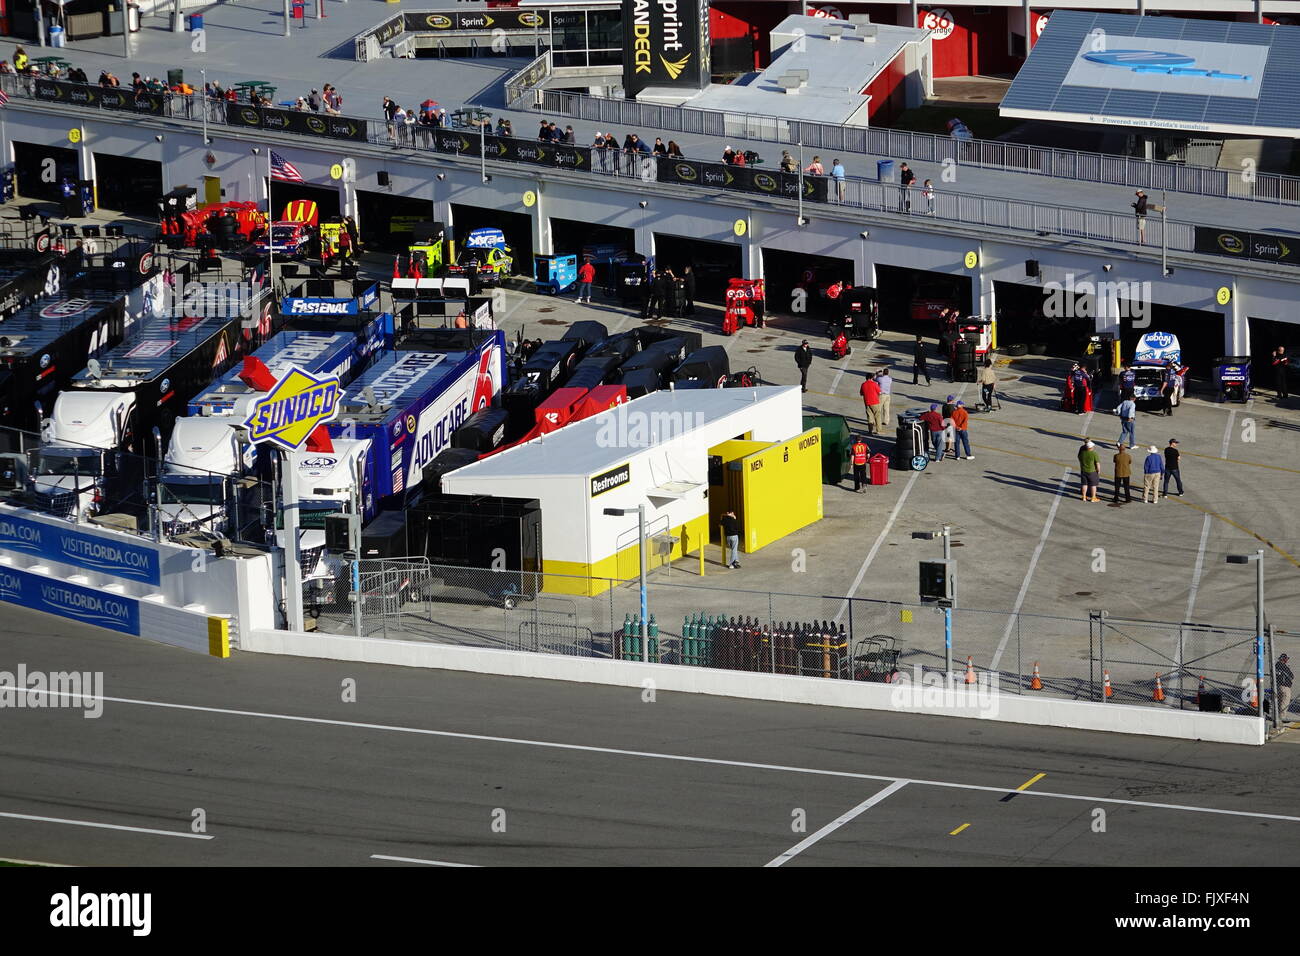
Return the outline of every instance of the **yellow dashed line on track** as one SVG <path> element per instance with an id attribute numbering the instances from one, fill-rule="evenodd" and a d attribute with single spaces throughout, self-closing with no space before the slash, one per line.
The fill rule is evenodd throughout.
<path id="1" fill-rule="evenodd" d="M 1018 791 L 1027 790 L 1040 780 L 1047 776 L 1047 774 L 1036 774 L 1014 790 Z"/>
<path id="2" fill-rule="evenodd" d="M 970 823 L 965 823 L 949 833 L 954 836 L 959 834 L 971 825 Z"/>

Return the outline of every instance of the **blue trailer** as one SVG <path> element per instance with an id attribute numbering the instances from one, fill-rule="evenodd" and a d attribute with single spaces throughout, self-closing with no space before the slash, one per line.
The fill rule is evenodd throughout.
<path id="1" fill-rule="evenodd" d="M 534 255 L 534 270 L 535 292 L 556 295 L 563 294 L 577 283 L 577 255 Z"/>
<path id="2" fill-rule="evenodd" d="M 364 515 L 367 519 L 383 507 L 395 505 L 421 482 L 424 467 L 449 446 L 452 433 L 475 411 L 495 405 L 507 375 L 504 331 L 496 330 L 480 338 L 478 346 L 464 351 L 400 351 L 383 354 L 345 390 L 337 419 L 328 426 L 331 437 L 341 440 L 353 439 L 369 441 L 364 492 Z"/>

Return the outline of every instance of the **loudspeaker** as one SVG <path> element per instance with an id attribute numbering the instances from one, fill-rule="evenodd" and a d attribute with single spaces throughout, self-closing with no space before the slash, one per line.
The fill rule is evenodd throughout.
<path id="1" fill-rule="evenodd" d="M 1040 269 L 1038 260 L 1029 259 L 1025 261 L 1025 272 L 1027 277 L 1036 278 L 1040 276 Z"/>
<path id="2" fill-rule="evenodd" d="M 385 187 L 390 186 L 390 174 L 386 171 L 379 171 L 377 174 L 377 181 L 379 186 Z"/>

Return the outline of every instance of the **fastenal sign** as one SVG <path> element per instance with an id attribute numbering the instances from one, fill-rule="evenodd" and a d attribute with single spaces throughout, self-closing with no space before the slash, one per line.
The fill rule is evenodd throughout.
<path id="1" fill-rule="evenodd" d="M 256 402 L 244 424 L 249 431 L 249 439 L 254 444 L 270 442 L 288 450 L 299 449 L 318 425 L 331 421 L 337 416 L 341 394 L 340 380 L 337 375 L 314 376 L 297 366 L 291 366 L 264 397 Z"/>
<path id="2" fill-rule="evenodd" d="M 645 88 L 662 86 L 701 89 L 710 82 L 710 61 L 709 4 L 703 0 L 623 0 L 623 83 L 625 94 L 630 98 Z"/>

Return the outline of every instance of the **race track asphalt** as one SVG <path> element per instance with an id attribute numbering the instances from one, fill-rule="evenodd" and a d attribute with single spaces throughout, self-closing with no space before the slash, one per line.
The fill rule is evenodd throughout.
<path id="1" fill-rule="evenodd" d="M 117 636 L 17 608 L 8 608 L 0 635 L 0 671 L 103 671 L 104 710 L 95 720 L 72 708 L 0 707 L 0 858 L 86 865 L 401 865 L 403 860 L 462 865 L 988 865 L 1281 865 L 1300 848 L 1300 773 L 1288 742 L 1254 748 L 663 693 L 650 702 L 637 690 L 244 654 L 222 661 Z M 196 810 L 201 810 L 206 832 L 191 832 Z M 344 702 L 347 680 L 355 681 L 355 702 Z"/>

